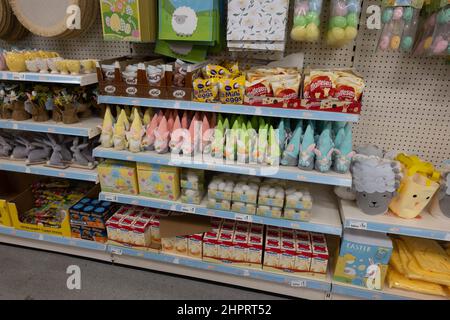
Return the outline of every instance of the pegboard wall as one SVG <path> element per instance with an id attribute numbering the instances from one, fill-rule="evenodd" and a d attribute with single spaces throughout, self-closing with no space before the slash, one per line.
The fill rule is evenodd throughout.
<path id="1" fill-rule="evenodd" d="M 443 58 L 429 57 L 413 57 L 407 54 L 375 52 L 379 33 L 375 30 L 368 30 L 365 25 L 367 6 L 374 4 L 380 5 L 381 1 L 363 0 L 363 6 L 360 29 L 356 42 L 346 47 L 337 49 L 327 47 L 323 42 L 312 44 L 298 43 L 288 40 L 286 53 L 304 52 L 305 56 L 305 65 L 320 67 L 354 68 L 366 79 L 366 84 L 361 121 L 354 126 L 354 140 L 356 145 L 370 143 L 376 144 L 388 151 L 393 150 L 415 154 L 438 165 L 450 157 L 450 67 Z M 80 59 L 92 57 L 99 59 L 113 58 L 130 54 L 147 54 L 152 52 L 153 45 L 132 44 L 123 42 L 103 42 L 100 18 L 86 34 L 74 40 L 51 40 L 31 35 L 21 41 L 13 43 L 0 42 L 0 46 L 7 49 L 12 47 L 25 48 L 37 48 L 57 51 L 66 58 Z M 322 40 L 324 36 L 329 9 L 329 1 L 324 1 L 325 5 L 322 24 Z M 290 0 L 291 4 L 289 30 L 292 25 L 292 16 L 294 0 Z"/>

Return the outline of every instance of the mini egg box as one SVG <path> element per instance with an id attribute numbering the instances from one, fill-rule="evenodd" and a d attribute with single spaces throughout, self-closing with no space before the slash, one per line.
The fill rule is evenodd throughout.
<path id="1" fill-rule="evenodd" d="M 211 198 L 208 198 L 207 204 L 207 208 L 210 209 L 224 211 L 230 211 L 231 209 L 231 201 L 225 200 L 219 200 Z"/>
<path id="2" fill-rule="evenodd" d="M 220 200 L 224 200 L 231 201 L 234 188 L 236 183 L 235 183 L 234 179 L 227 177 L 223 176 L 219 176 L 213 178 L 208 187 L 208 197 L 213 199 Z"/>
<path id="3" fill-rule="evenodd" d="M 299 221 L 303 221 L 307 222 L 310 221 L 312 216 L 311 211 L 307 210 L 286 209 L 285 209 L 284 212 L 284 219 L 291 220 Z"/>
<path id="4" fill-rule="evenodd" d="M 259 205 L 257 209 L 257 215 L 269 218 L 281 218 L 282 216 L 282 208 L 278 207 L 274 207 L 262 205 Z"/>
<path id="5" fill-rule="evenodd" d="M 313 205 L 312 197 L 308 189 L 304 187 L 290 187 L 286 189 L 286 198 L 285 207 L 286 209 L 305 210 L 311 210 Z"/>
<path id="6" fill-rule="evenodd" d="M 283 208 L 285 199 L 285 190 L 284 186 L 280 184 L 276 184 L 269 182 L 265 182 L 260 188 L 259 192 L 258 205 L 263 206 Z"/>
<path id="7" fill-rule="evenodd" d="M 193 170 L 189 169 L 187 170 L 183 169 L 182 171 L 181 178 L 181 188 L 199 191 L 204 191 L 205 187 L 205 171 L 201 170 Z"/>
<path id="8" fill-rule="evenodd" d="M 238 202 L 252 204 L 256 204 L 258 199 L 258 191 L 259 189 L 258 184 L 251 182 L 242 182 L 242 181 L 237 183 L 234 187 L 232 195 L 232 200 Z"/>
<path id="9" fill-rule="evenodd" d="M 231 211 L 243 214 L 251 215 L 255 215 L 256 213 L 256 204 L 247 203 L 241 202 L 233 202 L 232 204 Z"/>
<path id="10" fill-rule="evenodd" d="M 181 196 L 181 202 L 184 203 L 189 204 L 200 205 L 203 199 L 204 193 L 204 191 L 200 191 L 188 189 L 182 189 Z"/>

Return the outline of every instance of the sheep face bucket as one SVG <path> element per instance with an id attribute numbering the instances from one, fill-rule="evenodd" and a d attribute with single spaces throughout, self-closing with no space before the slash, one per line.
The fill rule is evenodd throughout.
<path id="1" fill-rule="evenodd" d="M 361 192 L 356 192 L 356 201 L 358 206 L 365 214 L 372 215 L 380 215 L 386 213 L 388 210 L 389 203 L 390 203 L 394 196 L 394 193 L 390 192 L 386 192 L 382 193 L 378 192 L 371 193 Z"/>

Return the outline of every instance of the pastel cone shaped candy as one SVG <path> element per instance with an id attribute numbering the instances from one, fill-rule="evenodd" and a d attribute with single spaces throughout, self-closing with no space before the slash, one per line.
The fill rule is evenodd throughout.
<path id="1" fill-rule="evenodd" d="M 153 115 L 153 110 L 151 108 L 147 108 L 144 114 L 143 121 L 144 126 L 145 126 L 149 125 L 152 119 Z"/>
<path id="2" fill-rule="evenodd" d="M 161 154 L 168 152 L 168 148 L 169 140 L 170 133 L 168 129 L 168 122 L 164 115 L 158 127 L 155 131 L 155 151 Z"/>
<path id="3" fill-rule="evenodd" d="M 175 121 L 175 116 L 172 112 L 168 118 L 167 117 L 168 125 L 168 129 L 171 133 L 173 130 L 174 123 Z"/>
<path id="4" fill-rule="evenodd" d="M 133 122 L 130 128 L 130 130 L 127 134 L 127 138 L 129 143 L 129 150 L 132 152 L 136 153 L 141 151 L 142 140 L 142 136 L 144 132 L 142 124 L 142 122 L 138 109 L 134 109 L 134 111 Z"/>
<path id="5" fill-rule="evenodd" d="M 102 133 L 100 138 L 101 144 L 103 148 L 111 148 L 113 145 L 113 130 L 114 120 L 109 106 L 107 106 L 106 109 L 105 116 L 103 122 L 102 129 Z"/>
<path id="6" fill-rule="evenodd" d="M 158 125 L 158 120 L 159 118 L 157 114 L 155 114 L 151 122 L 147 127 L 144 139 L 143 140 L 143 145 L 144 149 L 150 151 L 154 149 L 155 135 L 155 130 L 157 129 Z"/>
<path id="7" fill-rule="evenodd" d="M 188 129 L 189 127 L 189 122 L 188 113 L 185 111 L 183 114 L 181 122 L 181 127 L 184 129 Z"/>

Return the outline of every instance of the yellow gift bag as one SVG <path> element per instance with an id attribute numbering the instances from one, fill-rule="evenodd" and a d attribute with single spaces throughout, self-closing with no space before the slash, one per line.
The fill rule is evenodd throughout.
<path id="1" fill-rule="evenodd" d="M 440 173 L 434 169 L 433 165 L 422 161 L 416 156 L 408 156 L 404 154 L 401 154 L 395 159 L 403 164 L 404 177 L 399 190 L 399 194 L 393 199 L 389 207 L 395 214 L 402 218 L 408 219 L 412 219 L 418 216 L 427 206 L 439 188 Z"/>

